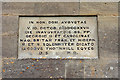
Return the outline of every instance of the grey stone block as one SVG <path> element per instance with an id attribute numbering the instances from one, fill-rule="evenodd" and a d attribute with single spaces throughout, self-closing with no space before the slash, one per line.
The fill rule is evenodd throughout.
<path id="1" fill-rule="evenodd" d="M 83 59 L 82 61 L 80 60 L 68 60 L 70 61 L 66 62 L 65 67 L 65 77 L 68 78 L 84 78 L 84 68 Z"/>
<path id="2" fill-rule="evenodd" d="M 0 68 L 0 80 L 2 77 L 2 57 L 0 53 L 0 65 L 1 63 Z"/>
<path id="3" fill-rule="evenodd" d="M 79 14 L 79 2 L 46 2 L 42 3 L 35 3 L 34 12 L 34 13 L 40 15 L 38 14 L 43 15 L 47 15 L 45 14 L 50 15 L 70 15 L 71 13 L 71 15 L 75 14 Z"/>
<path id="4" fill-rule="evenodd" d="M 101 58 L 105 57 L 103 58 L 118 58 L 118 17 L 98 17 L 98 32 L 99 36 L 98 34 L 99 38 L 99 57 Z"/>
<path id="5" fill-rule="evenodd" d="M 2 6 L 3 12 L 1 12 L 5 15 L 8 15 L 6 14 L 11 15 L 37 15 L 35 14 L 39 15 L 52 14 L 56 15 L 54 14 L 58 15 L 56 14 L 60 15 L 65 14 L 63 15 L 68 14 L 79 14 L 79 2 L 37 2 L 39 3 L 29 2 L 30 3 L 26 2 L 18 2 L 20 3 L 14 2 L 4 2 Z"/>
<path id="6" fill-rule="evenodd" d="M 17 16 L 2 16 L 2 31 L 3 35 L 7 35 L 8 34 L 9 35 L 13 33 L 18 33 L 19 29 L 18 31 L 19 26 L 18 28 L 19 24 L 19 17 Z"/>
<path id="7" fill-rule="evenodd" d="M 2 57 L 2 35 L 0 33 L 0 57 Z"/>
<path id="8" fill-rule="evenodd" d="M 118 3 L 116 2 L 81 2 L 80 5 L 80 15 L 97 15 L 110 16 L 117 16 L 118 14 Z"/>
<path id="9" fill-rule="evenodd" d="M 2 18 L 1 20 L 2 16 L 0 16 L 0 57 L 2 57 Z M 0 2 L 0 4 L 1 4 L 1 3 Z"/>
<path id="10" fill-rule="evenodd" d="M 17 44 L 18 46 L 17 40 L 18 36 L 17 35 L 14 35 L 10 36 L 2 36 L 2 57 L 5 58 L 17 58 L 17 53 L 18 48 Z"/>
<path id="11" fill-rule="evenodd" d="M 104 58 L 97 60 L 85 60 L 84 65 L 85 65 L 84 69 L 85 67 L 85 75 L 84 73 L 86 79 L 87 78 L 118 78 L 118 59 L 109 59 L 111 58 L 107 59 Z"/>
<path id="12" fill-rule="evenodd" d="M 13 15 L 21 15 L 26 14 L 24 15 L 29 14 L 27 15 L 32 14 L 33 14 L 34 8 L 34 3 L 30 2 L 27 3 L 23 2 L 3 2 L 2 5 L 2 10 L 4 11 L 1 13 L 7 15 L 5 14 Z"/>

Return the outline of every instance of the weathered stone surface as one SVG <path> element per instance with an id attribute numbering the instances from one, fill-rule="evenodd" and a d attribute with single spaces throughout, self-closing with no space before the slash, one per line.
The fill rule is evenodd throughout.
<path id="1" fill-rule="evenodd" d="M 34 10 L 34 3 L 28 2 L 30 3 L 20 2 L 3 2 L 2 5 L 2 11 L 3 9 L 2 14 L 7 15 L 7 14 L 10 15 L 17 15 L 26 14 L 24 15 L 29 14 L 27 15 L 32 14 L 33 14 Z"/>
<path id="2" fill-rule="evenodd" d="M 2 16 L 2 31 L 3 35 L 10 35 L 14 33 L 17 33 L 18 32 L 18 28 L 19 20 L 18 22 L 19 18 L 18 16 Z"/>
<path id="3" fill-rule="evenodd" d="M 118 3 L 116 2 L 106 2 L 108 3 L 102 2 L 81 2 L 80 5 L 80 15 L 95 15 L 108 16 L 117 16 L 118 14 Z"/>
<path id="4" fill-rule="evenodd" d="M 35 3 L 33 2 L 29 2 L 29 5 L 25 5 L 28 3 L 26 2 L 27 3 L 23 2 L 16 3 L 18 2 L 14 2 L 8 3 L 10 2 L 4 2 L 2 8 L 3 6 L 3 14 L 7 14 L 20 15 L 18 14 L 24 15 L 28 14 L 28 15 L 32 14 L 32 15 L 36 14 L 40 15 L 41 14 L 45 15 L 46 14 L 50 15 L 51 14 L 59 15 L 60 14 L 78 14 L 80 13 L 82 15 L 107 15 L 107 16 L 111 15 L 115 16 L 118 15 L 118 3 L 116 2 L 106 2 L 108 3 L 104 2 L 79 2 L 81 3 L 77 2 L 52 2 L 54 3 L 42 2 Z M 43 8 L 40 8 L 41 7 Z"/>
<path id="5" fill-rule="evenodd" d="M 30 59 L 28 60 L 24 60 L 8 59 L 6 60 L 5 58 L 3 61 L 3 78 L 64 78 L 65 76 L 65 68 L 64 63 L 65 65 L 64 61 L 60 60 L 34 60 Z"/>
<path id="6" fill-rule="evenodd" d="M 2 16 L 0 16 L 0 60 L 2 57 Z M 1 1 L 0 3 L 0 8 L 1 6 Z M 0 70 L 1 70 L 1 66 L 0 65 Z M 1 12 L 1 8 L 0 10 Z M 1 59 L 0 61 L 1 63 Z M 1 77 L 1 76 L 0 75 L 0 77 Z M 0 72 L 1 72 L 1 71 L 0 71 Z"/>
<path id="7" fill-rule="evenodd" d="M 44 2 L 42 3 L 35 3 L 34 12 L 35 14 L 42 15 L 40 14 L 45 15 L 70 15 L 71 13 L 71 15 L 75 14 L 79 14 L 79 3 L 77 2 L 56 2 L 50 3 L 52 2 L 48 3 L 50 2 Z"/>
<path id="8" fill-rule="evenodd" d="M 84 76 L 84 61 L 82 60 L 49 60 L 47 59 L 48 60 L 43 59 L 45 60 L 33 59 L 24 60 L 10 59 L 4 59 L 3 62 L 3 78 L 83 78 Z"/>
<path id="9" fill-rule="evenodd" d="M 70 61 L 66 62 L 65 67 L 65 78 L 84 78 L 84 65 L 83 60 L 68 60 Z"/>
<path id="10" fill-rule="evenodd" d="M 79 14 L 79 3 L 77 2 L 66 2 L 68 3 L 60 2 L 55 2 L 51 3 L 47 2 L 37 2 L 39 3 L 30 2 L 29 1 L 29 5 L 25 5 L 28 4 L 27 2 L 25 3 L 26 2 L 22 2 L 16 3 L 18 2 L 14 2 L 8 3 L 10 2 L 4 2 L 2 8 L 3 6 L 3 14 L 7 15 L 5 14 L 12 15 L 20 15 L 18 14 L 23 15 L 27 15 L 25 14 L 31 15 L 32 13 L 32 15 L 36 14 L 40 15 L 41 14 L 45 15 L 46 14 L 57 14 L 55 15 L 60 14 Z M 41 7 L 43 8 L 40 8 Z"/>
<path id="11" fill-rule="evenodd" d="M 18 20 L 18 16 L 2 16 L 2 35 L 1 33 L 2 37 L 2 57 L 6 58 L 6 57 L 10 58 L 13 57 L 17 58 L 17 43 L 16 45 L 17 41 L 18 37 L 17 38 L 18 34 L 18 22 L 19 24 Z"/>
<path id="12" fill-rule="evenodd" d="M 17 37 L 18 39 L 17 35 L 13 35 L 15 36 L 2 36 L 2 57 L 5 58 L 17 58 L 17 46 L 18 48 L 17 43 Z"/>
<path id="13" fill-rule="evenodd" d="M 0 51 L 0 80 L 2 77 L 2 55 L 1 57 L 2 53 Z"/>
<path id="14" fill-rule="evenodd" d="M 108 58 L 110 59 L 106 58 L 100 58 L 102 59 L 94 60 L 86 60 L 84 61 L 85 75 L 84 73 L 85 78 L 118 78 L 118 59 L 112 59 Z"/>
<path id="15" fill-rule="evenodd" d="M 2 76 L 2 35 L 1 37 L 2 31 L 2 15 L 1 17 L 2 11 L 2 2 L 0 0 L 0 80 L 1 80 Z"/>
<path id="16" fill-rule="evenodd" d="M 98 29 L 99 43 L 99 57 L 101 58 L 105 57 L 103 58 L 118 58 L 118 17 L 100 17 L 99 15 L 98 20 Z"/>
<path id="17" fill-rule="evenodd" d="M 99 3 L 91 2 L 93 3 L 88 2 L 84 3 L 74 3 L 74 4 L 72 9 L 72 2 L 71 4 L 67 3 L 60 3 L 62 4 L 56 3 L 34 3 L 29 3 L 31 4 L 25 3 L 3 3 L 3 11 L 4 17 L 5 15 L 7 20 L 11 22 L 11 23 L 7 24 L 8 25 L 14 25 L 14 27 L 6 29 L 9 27 L 3 28 L 5 32 L 9 32 L 9 29 L 11 30 L 10 34 L 4 34 L 3 39 L 2 48 L 3 52 L 2 52 L 4 60 L 3 61 L 3 77 L 6 78 L 50 78 L 48 77 L 55 78 L 69 78 L 73 77 L 76 78 L 80 78 L 84 76 L 84 78 L 117 78 L 118 76 L 118 51 L 117 53 L 118 47 L 117 48 L 118 42 L 117 43 L 118 38 L 118 33 L 117 18 L 119 17 L 110 17 L 113 16 L 117 16 L 118 14 L 118 9 L 117 4 L 119 3 L 103 3 L 97 2 Z M 48 60 L 44 60 L 34 61 L 29 59 L 27 60 L 20 60 L 14 59 L 16 60 L 11 59 L 9 59 L 13 57 L 16 58 L 18 53 L 17 50 L 17 36 L 16 33 L 14 37 L 14 31 L 16 32 L 17 28 L 15 26 L 15 25 L 16 24 L 10 20 L 17 20 L 11 15 L 32 15 L 30 14 L 37 15 L 44 15 L 48 14 L 49 15 L 51 14 L 56 15 L 54 14 L 61 15 L 68 14 L 70 15 L 75 14 L 79 14 L 80 12 L 80 15 L 99 15 L 98 20 L 99 46 L 99 59 L 95 60 L 86 60 L 82 61 L 82 63 L 78 60 L 79 61 L 73 60 Z M 56 5 L 59 8 L 55 8 Z M 12 36 L 9 35 L 13 34 Z M 39 8 L 37 9 L 34 8 Z M 10 24 L 13 23 L 15 24 Z M 5 58 L 8 57 L 7 59 Z"/>

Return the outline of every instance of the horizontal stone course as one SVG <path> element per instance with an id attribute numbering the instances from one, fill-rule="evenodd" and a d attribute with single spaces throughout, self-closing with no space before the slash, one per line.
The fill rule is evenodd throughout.
<path id="1" fill-rule="evenodd" d="M 65 76 L 65 61 L 59 60 L 33 60 L 35 59 L 23 60 L 10 59 L 6 60 L 3 60 L 3 70 L 4 70 L 3 74 L 3 78 L 12 78 L 10 77 L 15 78 L 64 78 Z"/>
<path id="2" fill-rule="evenodd" d="M 93 15 L 108 16 L 118 16 L 118 3 L 116 2 L 106 2 L 108 3 L 102 2 L 3 2 L 2 9 L 2 14 L 5 15 L 31 15 L 35 16 L 40 15 Z"/>
<path id="3" fill-rule="evenodd" d="M 108 3 L 102 2 L 81 2 L 80 5 L 80 14 L 83 15 L 94 15 L 107 16 L 118 16 L 118 3 L 116 2 L 106 2 Z"/>
<path id="4" fill-rule="evenodd" d="M 30 3 L 29 1 L 29 3 L 21 2 L 3 2 L 2 5 L 2 14 L 15 14 L 13 15 L 18 14 L 16 15 L 25 14 L 33 14 L 34 8 L 34 3 Z"/>
<path id="5" fill-rule="evenodd" d="M 42 15 L 40 14 L 47 15 L 45 14 L 50 15 L 71 15 L 78 14 L 79 16 L 79 3 L 77 2 L 65 2 L 67 3 L 62 2 L 48 3 L 50 2 L 46 3 L 48 2 L 44 3 L 35 3 L 34 12 L 35 14 Z"/>

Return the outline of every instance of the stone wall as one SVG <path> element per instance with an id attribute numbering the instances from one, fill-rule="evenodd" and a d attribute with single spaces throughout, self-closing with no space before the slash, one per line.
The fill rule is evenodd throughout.
<path id="1" fill-rule="evenodd" d="M 118 76 L 118 3 L 112 2 L 106 2 L 108 3 L 102 2 L 52 2 L 48 2 L 50 3 L 44 2 L 3 2 L 2 5 L 2 41 L 2 47 L 3 67 L 3 75 L 2 73 L 3 78 L 117 78 Z M 18 38 L 19 34 L 18 30 L 19 30 L 18 24 L 19 16 L 21 15 L 31 15 L 35 16 L 50 15 L 97 15 L 98 17 L 98 34 L 99 40 L 98 38 L 99 44 L 99 59 L 92 60 L 88 60 L 58 59 L 48 59 L 37 59 L 39 60 L 33 59 L 29 59 L 21 60 L 17 59 L 18 51 Z"/>

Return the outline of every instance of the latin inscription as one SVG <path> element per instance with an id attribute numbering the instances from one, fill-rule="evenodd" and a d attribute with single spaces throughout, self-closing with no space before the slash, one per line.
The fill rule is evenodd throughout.
<path id="1" fill-rule="evenodd" d="M 19 59 L 30 58 L 57 58 L 55 59 L 62 58 L 66 58 L 83 59 L 90 59 L 97 58 L 98 56 L 98 44 L 97 37 L 97 18 L 95 17 L 20 17 L 19 20 L 19 38 L 18 57 Z"/>

